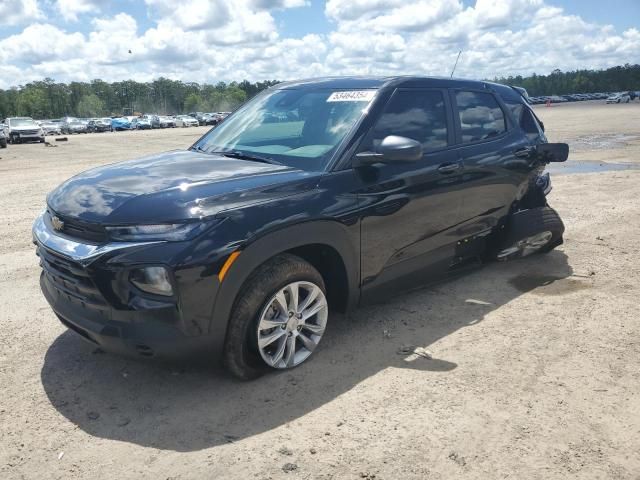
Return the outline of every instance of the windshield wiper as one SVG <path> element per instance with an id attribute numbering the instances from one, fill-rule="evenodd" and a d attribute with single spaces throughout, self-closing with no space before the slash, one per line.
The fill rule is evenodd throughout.
<path id="1" fill-rule="evenodd" d="M 254 161 L 265 163 L 281 165 L 283 164 L 269 157 L 264 157 L 257 155 L 255 155 L 236 150 L 229 150 L 227 151 L 218 151 L 208 152 L 206 153 L 217 154 L 232 158 Z"/>

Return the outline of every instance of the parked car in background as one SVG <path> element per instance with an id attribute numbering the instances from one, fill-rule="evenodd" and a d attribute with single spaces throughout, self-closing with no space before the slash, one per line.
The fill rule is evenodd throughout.
<path id="1" fill-rule="evenodd" d="M 154 127 L 154 117 L 156 117 L 155 115 L 147 114 L 143 115 L 142 115 L 139 117 L 138 118 L 145 121 L 149 126 L 149 128 L 159 128 L 156 126 Z"/>
<path id="2" fill-rule="evenodd" d="M 166 116 L 158 116 L 160 125 L 161 128 L 172 128 L 176 126 L 176 122 L 174 117 L 168 116 L 164 115 Z"/>
<path id="3" fill-rule="evenodd" d="M 115 118 L 111 118 L 111 127 L 112 131 L 117 131 L 130 130 L 132 129 L 131 122 L 125 117 L 119 117 Z"/>
<path id="4" fill-rule="evenodd" d="M 42 128 L 44 135 L 61 135 L 61 123 L 50 120 L 44 120 L 40 122 L 40 127 Z"/>
<path id="5" fill-rule="evenodd" d="M 61 119 L 61 133 L 66 134 L 70 133 L 68 126 L 73 122 L 78 122 L 78 118 L 69 116 L 67 116 Z"/>
<path id="6" fill-rule="evenodd" d="M 87 131 L 90 132 L 97 133 L 102 132 L 111 131 L 111 118 L 103 118 L 101 119 L 91 119 L 87 124 Z"/>
<path id="7" fill-rule="evenodd" d="M 75 119 L 66 124 L 65 129 L 65 134 L 73 134 L 88 133 L 88 124 L 78 119 Z"/>
<path id="8" fill-rule="evenodd" d="M 218 120 L 216 124 L 218 124 L 222 122 L 231 112 L 219 112 L 217 113 L 218 117 Z M 528 98 L 525 98 L 526 101 L 528 101 Z"/>
<path id="9" fill-rule="evenodd" d="M 201 125 L 215 125 L 216 123 L 216 117 L 214 113 L 203 113 L 201 117 L 196 119 L 200 124 Z"/>
<path id="10" fill-rule="evenodd" d="M 162 128 L 161 122 L 160 121 L 160 117 L 157 115 L 150 115 L 150 121 L 152 129 L 161 128 Z"/>
<path id="11" fill-rule="evenodd" d="M 177 115 L 175 119 L 175 123 L 177 127 L 192 127 L 199 126 L 200 124 L 198 120 L 188 115 Z"/>
<path id="12" fill-rule="evenodd" d="M 333 310 L 345 310 L 433 280 L 449 278 L 492 259 L 504 261 L 549 252 L 563 242 L 564 225 L 545 197 L 551 189 L 549 173 L 542 173 L 549 162 L 567 160 L 568 144 L 548 144 L 543 125 L 516 89 L 487 82 L 415 77 L 378 78 L 354 77 L 283 83 L 253 98 L 188 148 L 100 167 L 70 178 L 46 197 L 46 208 L 34 222 L 33 237 L 42 270 L 40 278 L 41 291 L 62 323 L 96 348 L 141 357 L 173 357 L 202 352 L 210 362 L 220 358 L 232 374 L 247 380 L 271 370 L 292 369 L 311 358 L 333 318 Z M 544 269 L 555 262 L 531 260 L 523 269 Z M 295 118 L 290 122 L 265 124 L 267 118 Z M 353 349 L 360 347 L 360 338 L 352 338 Z"/>
<path id="13" fill-rule="evenodd" d="M 21 143 L 27 141 L 33 141 L 44 142 L 44 133 L 41 127 L 30 117 L 9 117 L 3 121 L 5 135 L 8 139 L 9 143 Z"/>
<path id="14" fill-rule="evenodd" d="M 7 148 L 8 141 L 6 135 L 5 137 L 4 124 L 0 124 L 0 148 Z"/>
<path id="15" fill-rule="evenodd" d="M 629 103 L 630 101 L 630 97 L 628 93 L 620 92 L 622 93 L 618 93 L 614 94 L 607 98 L 606 102 L 607 104 L 616 103 Z"/>
<path id="16" fill-rule="evenodd" d="M 214 119 L 213 114 L 202 112 L 192 112 L 187 115 L 198 120 L 200 126 L 201 125 L 212 125 L 216 124 Z"/>
<path id="17" fill-rule="evenodd" d="M 149 129 L 153 128 L 150 120 L 144 117 L 135 117 L 131 123 L 132 128 L 138 130 Z"/>

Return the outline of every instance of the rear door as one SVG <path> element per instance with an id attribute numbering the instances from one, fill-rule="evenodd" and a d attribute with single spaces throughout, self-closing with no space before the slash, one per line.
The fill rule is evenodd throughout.
<path id="1" fill-rule="evenodd" d="M 462 196 L 459 184 L 463 170 L 453 146 L 454 134 L 448 94 L 445 89 L 400 89 L 395 91 L 361 145 L 358 151 L 374 151 L 385 136 L 396 135 L 411 138 L 422 143 L 425 155 L 417 162 L 378 164 L 357 169 L 356 175 L 361 183 L 358 195 L 363 209 L 361 228 L 361 258 L 363 298 L 377 295 L 381 286 L 386 293 L 390 287 L 405 288 L 407 282 L 398 281 L 403 277 L 409 282 L 425 280 L 425 273 L 436 276 L 448 267 L 454 254 L 455 227 L 461 220 L 460 215 Z"/>
<path id="2" fill-rule="evenodd" d="M 510 113 L 494 93 L 487 89 L 481 90 L 451 89 L 450 96 L 455 124 L 458 158 L 464 163 L 464 173 L 460 181 L 464 192 L 460 215 L 462 221 L 458 228 L 458 233 L 465 238 L 487 233 L 499 223 L 508 213 L 511 206 L 526 182 L 531 169 L 529 164 L 530 142 L 514 122 Z"/>

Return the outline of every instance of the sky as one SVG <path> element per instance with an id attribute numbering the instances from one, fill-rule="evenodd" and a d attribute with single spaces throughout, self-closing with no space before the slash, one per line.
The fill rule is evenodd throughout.
<path id="1" fill-rule="evenodd" d="M 193 82 L 281 80 L 330 75 L 449 75 L 459 50 L 463 50 L 455 76 L 473 78 L 550 73 L 553 69 L 601 68 L 628 63 L 640 63 L 640 0 L 379 0 L 0 0 L 0 89 L 50 77 L 58 81 L 125 80 L 149 81 L 160 76 Z"/>

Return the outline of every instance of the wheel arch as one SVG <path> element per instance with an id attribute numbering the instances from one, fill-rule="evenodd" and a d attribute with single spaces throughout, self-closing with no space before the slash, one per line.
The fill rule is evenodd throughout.
<path id="1" fill-rule="evenodd" d="M 250 240 L 241 250 L 237 258 L 227 272 L 219 286 L 212 314 L 210 332 L 218 341 L 223 342 L 225 337 L 229 319 L 237 296 L 242 286 L 257 267 L 279 254 L 288 253 L 298 256 L 313 265 L 320 273 L 325 281 L 330 305 L 341 310 L 347 310 L 355 306 L 359 300 L 359 280 L 360 276 L 359 243 L 348 230 L 347 226 L 337 221 L 323 220 L 302 223 L 280 229 Z"/>

